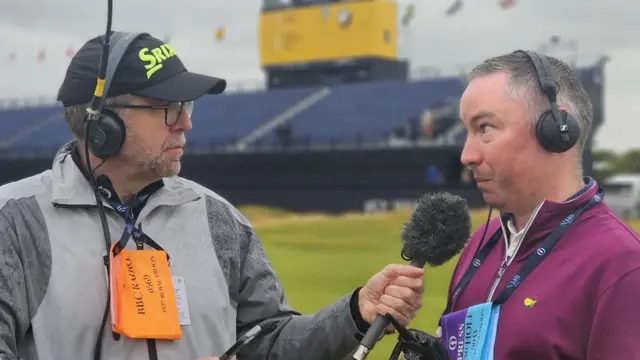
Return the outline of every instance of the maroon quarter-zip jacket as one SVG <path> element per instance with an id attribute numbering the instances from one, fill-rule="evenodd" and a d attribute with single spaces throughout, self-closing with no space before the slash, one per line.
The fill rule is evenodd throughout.
<path id="1" fill-rule="evenodd" d="M 604 201 L 591 206 L 568 228 L 564 235 L 538 267 L 530 274 L 501 308 L 494 351 L 495 360 L 578 360 L 640 360 L 640 237 L 614 215 L 607 206 L 605 193 Z M 499 281 L 493 296 L 494 300 L 523 264 L 526 259 L 568 214 L 584 205 L 597 193 L 598 187 L 594 179 L 587 179 L 587 187 L 566 202 L 559 203 L 544 201 L 525 235 L 519 250 Z M 499 268 L 505 259 L 506 246 L 504 241 L 499 241 L 472 279 L 452 304 L 452 312 L 477 304 L 487 302 L 490 289 L 496 280 Z M 449 290 L 449 296 L 470 264 L 481 240 L 484 225 L 474 233 L 455 268 Z M 493 218 L 489 223 L 485 243 L 502 224 L 506 230 L 506 216 Z"/>

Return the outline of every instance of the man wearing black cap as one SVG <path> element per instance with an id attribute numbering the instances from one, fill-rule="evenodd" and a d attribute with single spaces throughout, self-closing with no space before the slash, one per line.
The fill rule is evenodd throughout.
<path id="1" fill-rule="evenodd" d="M 106 107 L 119 111 L 126 128 L 126 138 L 121 151 L 102 165 L 102 172 L 107 168 L 118 168 L 118 176 L 126 178 L 117 190 L 122 200 L 126 200 L 154 179 L 178 174 L 185 141 L 184 132 L 191 129 L 191 121 L 180 121 L 180 114 L 185 113 L 190 117 L 193 110 L 193 101 L 206 94 L 220 94 L 226 89 L 226 80 L 188 72 L 172 47 L 150 36 L 142 36 L 132 44 L 120 62 L 110 87 Z M 86 109 L 92 99 L 95 86 L 102 46 L 103 36 L 91 40 L 82 47 L 69 66 L 66 76 L 58 94 L 58 99 L 65 106 L 65 118 L 76 139 L 83 139 Z M 99 164 L 99 158 L 90 158 L 92 164 Z M 164 113 L 164 123 L 155 119 Z M 119 33 L 115 33 L 111 43 L 115 44 Z M 135 117 L 137 121 L 126 121 L 128 117 Z M 145 170 L 141 174 L 140 165 Z"/>
<path id="2" fill-rule="evenodd" d="M 178 176 L 186 131 L 190 130 L 193 101 L 205 94 L 219 94 L 225 90 L 225 80 L 188 72 L 172 47 L 148 35 L 137 38 L 125 52 L 106 94 L 105 107 L 111 118 L 92 130 L 88 165 L 85 155 L 85 116 L 95 88 L 103 36 L 91 40 L 73 57 L 58 95 L 65 108 L 65 118 L 77 140 L 63 146 L 55 156 L 52 170 L 0 187 L 0 360 L 34 359 L 194 359 L 221 355 L 237 338 L 257 325 L 267 330 L 239 352 L 238 357 L 247 360 L 309 360 L 342 359 L 357 348 L 358 341 L 378 314 L 390 313 L 406 326 L 420 307 L 423 288 L 422 269 L 401 265 L 389 265 L 360 287 L 312 315 L 303 316 L 288 306 L 281 286 L 250 223 L 235 207 L 211 190 Z M 117 52 L 118 44 L 126 35 L 114 34 L 112 52 Z M 121 145 L 108 147 L 114 136 L 121 136 Z"/>

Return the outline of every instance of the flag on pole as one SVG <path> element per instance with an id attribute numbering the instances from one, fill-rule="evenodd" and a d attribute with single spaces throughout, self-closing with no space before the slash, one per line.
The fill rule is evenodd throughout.
<path id="1" fill-rule="evenodd" d="M 447 9 L 445 13 L 446 16 L 452 16 L 456 14 L 462 9 L 463 5 L 463 1 L 461 0 L 455 0 Z"/>
<path id="2" fill-rule="evenodd" d="M 41 48 L 38 52 L 37 57 L 37 61 L 40 62 L 44 61 L 46 53 L 44 49 Z"/>
<path id="3" fill-rule="evenodd" d="M 401 22 L 404 27 L 408 26 L 411 21 L 414 17 L 415 13 L 415 9 L 413 4 L 409 4 L 405 9 L 405 11 L 402 17 Z"/>
<path id="4" fill-rule="evenodd" d="M 215 39 L 216 41 L 220 41 L 224 40 L 226 34 L 226 30 L 224 26 L 220 26 L 216 29 L 215 34 Z"/>
<path id="5" fill-rule="evenodd" d="M 500 5 L 501 9 L 506 10 L 510 9 L 516 5 L 516 0 L 499 0 Z"/>

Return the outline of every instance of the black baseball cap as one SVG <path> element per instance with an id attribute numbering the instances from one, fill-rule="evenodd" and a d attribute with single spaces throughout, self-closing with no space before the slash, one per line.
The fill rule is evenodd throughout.
<path id="1" fill-rule="evenodd" d="M 128 48 L 119 64 L 106 96 L 109 97 L 127 94 L 132 94 L 163 101 L 175 102 L 182 101 L 191 101 L 207 94 L 220 94 L 225 90 L 227 82 L 223 79 L 199 74 L 188 71 L 172 46 L 150 35 L 143 35 L 133 41 Z M 99 72 L 99 67 L 105 36 L 103 35 L 89 40 L 73 57 L 69 65 L 63 83 L 59 89 L 57 99 L 65 106 L 86 104 L 92 100 Z M 113 41 L 109 48 L 113 49 Z"/>

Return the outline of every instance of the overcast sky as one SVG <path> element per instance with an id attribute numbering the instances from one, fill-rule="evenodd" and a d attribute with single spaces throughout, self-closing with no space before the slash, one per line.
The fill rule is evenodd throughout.
<path id="1" fill-rule="evenodd" d="M 400 38 L 400 54 L 411 59 L 412 66 L 439 66 L 453 68 L 458 64 L 472 64 L 487 57 L 519 48 L 536 49 L 553 34 L 577 42 L 581 63 L 593 63 L 599 54 L 607 54 L 611 59 L 606 68 L 605 124 L 596 138 L 596 146 L 621 151 L 633 146 L 640 146 L 640 50 L 640 0 L 519 0 L 516 7 L 507 11 L 500 10 L 497 0 L 467 0 L 461 12 L 449 19 L 443 13 L 453 0 L 399 0 L 399 4 L 415 3 L 416 14 L 409 33 Z M 147 31 L 160 38 L 171 33 L 172 43 L 190 70 L 223 77 L 232 82 L 260 83 L 263 79 L 258 60 L 257 24 L 260 0 L 115 0 L 114 30 Z M 0 97 L 54 96 L 68 64 L 64 50 L 69 46 L 80 47 L 87 39 L 104 32 L 106 17 L 106 0 L 0 0 L 0 74 Z M 226 39 L 222 44 L 214 41 L 214 29 L 221 25 L 226 26 Z M 40 48 L 47 50 L 45 63 L 37 63 L 36 54 Z M 9 52 L 18 53 L 18 61 L 8 62 Z M 553 54 L 566 58 L 570 53 L 556 50 Z"/>

